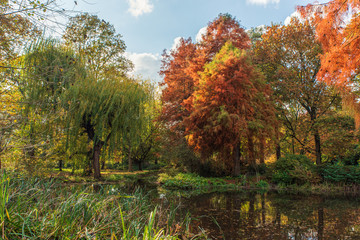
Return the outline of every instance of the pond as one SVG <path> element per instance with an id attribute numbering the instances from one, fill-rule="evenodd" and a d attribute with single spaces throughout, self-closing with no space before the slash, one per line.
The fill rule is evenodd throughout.
<path id="1" fill-rule="evenodd" d="M 192 219 L 190 230 L 195 234 L 204 231 L 210 239 L 254 239 L 259 240 L 264 239 L 279 240 L 286 239 L 303 240 L 360 239 L 360 195 L 344 195 L 334 196 L 290 194 L 274 192 L 261 193 L 253 192 L 233 192 L 198 194 L 192 197 L 190 192 L 182 192 L 182 197 L 176 192 L 168 192 L 161 188 L 157 189 L 153 187 L 148 188 L 143 186 L 141 191 L 148 192 L 152 199 L 154 204 L 162 204 L 179 206 L 177 211 L 179 220 L 184 219 L 188 213 Z M 115 188 L 124 190 L 124 186 L 116 185 Z M 133 191 L 132 187 L 127 190 L 129 194 Z"/>
<path id="2" fill-rule="evenodd" d="M 192 218 L 197 219 L 192 222 L 191 228 L 193 232 L 199 232 L 200 227 L 207 232 L 208 236 L 212 239 L 317 239 L 321 240 L 336 239 L 360 239 L 360 199 L 354 196 L 342 197 L 307 196 L 272 193 L 259 194 L 255 193 L 213 193 L 182 199 L 181 208 L 183 213 L 189 211 Z"/>

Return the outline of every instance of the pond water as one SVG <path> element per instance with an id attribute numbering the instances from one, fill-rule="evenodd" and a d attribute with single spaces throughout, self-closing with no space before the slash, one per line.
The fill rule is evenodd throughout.
<path id="1" fill-rule="evenodd" d="M 305 240 L 360 239 L 360 195 L 333 196 L 288 194 L 273 192 L 261 193 L 251 192 L 233 192 L 201 194 L 195 196 L 179 197 L 179 193 L 166 191 L 152 187 L 148 188 L 143 186 L 142 191 L 149 193 L 155 204 L 179 205 L 178 216 L 182 220 L 188 213 L 192 219 L 190 230 L 195 234 L 204 231 L 210 239 L 225 239 L 280 240 L 284 239 Z M 130 195 L 134 188 L 132 187 L 127 190 Z M 115 188 L 124 190 L 124 186 L 117 186 Z M 96 191 L 103 190 L 99 185 Z"/>
<path id="2" fill-rule="evenodd" d="M 199 232 L 199 228 L 203 229 L 211 239 L 304 239 L 317 239 L 321 240 L 336 239 L 360 239 L 360 198 L 354 196 L 342 197 L 307 196 L 272 193 L 259 194 L 255 193 L 213 193 L 182 199 L 181 208 L 184 212 L 189 211 L 192 218 L 197 219 L 192 224 L 191 228 L 193 232 Z"/>

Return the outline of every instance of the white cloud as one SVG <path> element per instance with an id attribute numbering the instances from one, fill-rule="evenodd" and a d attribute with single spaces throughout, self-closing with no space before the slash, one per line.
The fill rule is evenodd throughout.
<path id="1" fill-rule="evenodd" d="M 289 25 L 291 21 L 291 18 L 298 18 L 299 20 L 303 19 L 303 18 L 299 12 L 297 11 L 294 12 L 289 16 L 285 19 L 284 24 L 285 25 Z"/>
<path id="2" fill-rule="evenodd" d="M 154 6 L 151 2 L 150 4 L 150 0 L 127 0 L 129 7 L 128 11 L 134 16 L 136 17 L 146 13 L 149 13 L 153 11 Z"/>
<path id="3" fill-rule="evenodd" d="M 161 58 L 160 54 L 144 53 L 130 53 L 128 52 L 124 55 L 128 58 L 133 62 L 134 66 L 134 70 L 129 74 L 135 76 L 140 76 L 145 79 L 149 79 L 158 83 L 161 79 L 158 73 L 160 70 L 161 62 Z"/>
<path id="4" fill-rule="evenodd" d="M 202 36 L 206 34 L 207 32 L 207 27 L 204 27 L 200 29 L 197 34 L 195 38 L 196 42 L 198 42 L 198 43 L 202 40 Z"/>
<path id="5" fill-rule="evenodd" d="M 179 47 L 180 41 L 182 38 L 183 37 L 176 37 L 174 40 L 173 44 L 171 48 L 171 50 L 175 50 Z"/>
<path id="6" fill-rule="evenodd" d="M 247 0 L 245 1 L 249 4 L 261 5 L 265 5 L 264 6 L 268 4 L 279 4 L 280 2 L 280 0 Z"/>

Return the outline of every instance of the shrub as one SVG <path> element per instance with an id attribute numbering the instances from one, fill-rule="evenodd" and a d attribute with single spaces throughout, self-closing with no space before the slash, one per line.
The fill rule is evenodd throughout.
<path id="1" fill-rule="evenodd" d="M 215 186 L 226 186 L 227 184 L 228 183 L 224 180 L 219 178 L 206 178 L 199 176 L 195 174 L 187 173 L 180 173 L 175 176 L 170 176 L 167 174 L 159 174 L 159 177 L 158 182 L 162 183 L 165 188 L 174 189 L 185 189 L 183 190 L 198 189 L 205 188 Z"/>
<path id="2" fill-rule="evenodd" d="M 256 187 L 262 189 L 268 189 L 269 188 L 269 184 L 264 180 L 260 180 L 260 181 L 256 183 Z"/>
<path id="3" fill-rule="evenodd" d="M 273 172 L 272 177 L 272 182 L 276 183 L 277 184 L 281 183 L 284 184 L 291 184 L 292 182 L 292 178 L 289 174 L 287 170 L 285 171 L 281 171 L 277 170 Z"/>
<path id="4" fill-rule="evenodd" d="M 343 183 L 355 183 L 360 184 L 360 167 L 356 166 L 331 165 L 326 165 L 321 167 L 320 166 L 319 172 L 325 181 L 329 182 L 338 183 L 342 182 Z"/>
<path id="5" fill-rule="evenodd" d="M 304 155 L 300 155 L 288 154 L 281 158 L 277 161 L 271 166 L 272 172 L 271 178 L 273 182 L 279 184 L 279 183 L 286 184 L 304 184 L 308 182 L 312 183 L 316 183 L 320 181 L 320 178 L 316 172 L 315 166 L 313 162 Z"/>

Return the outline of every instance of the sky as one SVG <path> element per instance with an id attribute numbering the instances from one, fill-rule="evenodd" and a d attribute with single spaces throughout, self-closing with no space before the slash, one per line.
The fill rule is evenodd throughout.
<path id="1" fill-rule="evenodd" d="M 126 52 L 126 56 L 135 64 L 134 71 L 131 73 L 156 82 L 162 81 L 158 73 L 160 69 L 161 61 L 161 55 L 164 49 L 168 50 L 176 45 L 176 41 L 181 37 L 187 38 L 190 37 L 195 41 L 207 24 L 213 20 L 221 13 L 228 13 L 235 17 L 245 29 L 248 29 L 262 25 L 271 25 L 271 23 L 284 23 L 289 16 L 294 13 L 296 5 L 306 5 L 315 1 L 309 0 L 75 0 L 63 0 L 60 3 L 64 8 L 79 11 L 87 12 L 98 15 L 100 18 L 113 24 L 118 33 L 122 35 L 127 47 Z"/>

